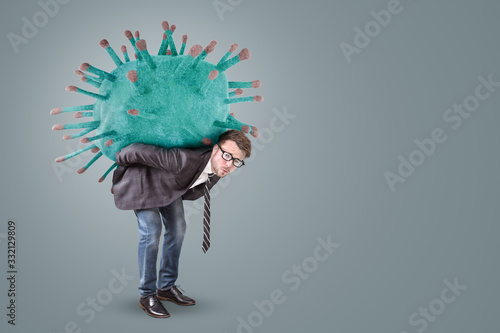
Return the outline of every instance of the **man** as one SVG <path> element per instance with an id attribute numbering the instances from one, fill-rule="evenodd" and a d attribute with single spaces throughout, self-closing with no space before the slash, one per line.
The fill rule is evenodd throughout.
<path id="1" fill-rule="evenodd" d="M 233 172 L 236 168 L 244 165 L 243 158 L 250 157 L 251 143 L 242 131 L 230 130 L 221 135 L 215 145 L 209 148 L 186 149 L 181 148 L 165 149 L 150 145 L 140 144 L 131 144 L 115 154 L 118 167 L 114 172 L 112 190 L 117 208 L 124 210 L 134 210 L 137 217 L 140 237 L 138 251 L 140 282 L 140 307 L 150 316 L 160 318 L 170 317 L 169 313 L 158 299 L 171 301 L 179 305 L 195 305 L 194 300 L 182 294 L 175 285 L 178 275 L 178 263 L 186 228 L 184 213 L 183 200 L 195 200 L 205 195 L 204 236 L 202 247 L 204 252 L 209 248 L 209 229 L 207 219 L 209 212 L 209 204 L 208 191 L 222 178 Z M 163 223 L 165 227 L 159 274 L 156 278 L 156 262 Z"/>

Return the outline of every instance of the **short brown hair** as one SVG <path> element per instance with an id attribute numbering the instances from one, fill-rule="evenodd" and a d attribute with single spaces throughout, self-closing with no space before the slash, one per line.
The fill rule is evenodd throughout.
<path id="1" fill-rule="evenodd" d="M 221 134 L 218 139 L 217 144 L 221 144 L 228 140 L 231 140 L 235 142 L 239 149 L 245 153 L 245 158 L 250 157 L 251 151 L 251 142 L 244 133 L 238 130 L 231 129 Z"/>

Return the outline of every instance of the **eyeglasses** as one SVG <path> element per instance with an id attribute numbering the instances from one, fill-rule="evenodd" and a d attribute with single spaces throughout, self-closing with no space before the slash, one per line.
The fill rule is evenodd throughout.
<path id="1" fill-rule="evenodd" d="M 233 165 L 237 168 L 239 168 L 244 165 L 245 165 L 244 161 L 241 160 L 237 158 L 234 158 L 230 153 L 223 150 L 219 144 L 217 144 L 217 145 L 222 152 L 222 158 L 227 161 L 231 161 L 232 160 Z"/>

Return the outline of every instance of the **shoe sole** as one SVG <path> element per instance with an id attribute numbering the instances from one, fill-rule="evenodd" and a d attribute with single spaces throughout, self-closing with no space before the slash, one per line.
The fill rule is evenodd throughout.
<path id="1" fill-rule="evenodd" d="M 140 307 L 146 312 L 146 314 L 152 317 L 159 318 L 166 318 L 170 317 L 170 314 L 169 314 L 166 316 L 159 316 L 149 313 L 144 306 L 140 303 Z"/>
<path id="2" fill-rule="evenodd" d="M 163 297 L 157 295 L 157 298 L 161 300 L 168 301 L 170 301 L 178 305 L 187 306 L 193 305 L 197 304 L 195 302 L 191 303 L 179 303 L 174 300 L 169 298 Z"/>

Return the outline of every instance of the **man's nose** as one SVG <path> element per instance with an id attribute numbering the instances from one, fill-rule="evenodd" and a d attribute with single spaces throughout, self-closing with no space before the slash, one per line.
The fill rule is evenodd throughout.
<path id="1" fill-rule="evenodd" d="M 231 160 L 229 161 L 225 161 L 226 168 L 227 167 L 231 167 L 233 165 L 233 161 Z"/>

